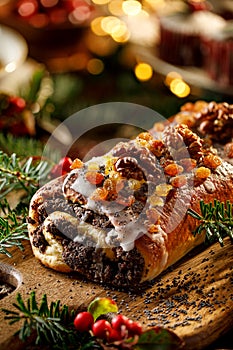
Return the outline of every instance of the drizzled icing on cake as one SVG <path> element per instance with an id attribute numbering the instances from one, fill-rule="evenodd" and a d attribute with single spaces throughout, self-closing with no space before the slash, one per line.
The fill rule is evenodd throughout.
<path id="1" fill-rule="evenodd" d="M 209 150 L 204 148 L 202 140 L 185 125 L 166 126 L 161 139 L 154 138 L 151 133 L 145 132 L 138 135 L 136 139 L 128 142 L 122 142 L 117 145 L 108 153 L 103 156 L 95 157 L 73 170 L 66 178 L 63 185 L 63 192 L 66 199 L 75 205 L 79 206 L 84 210 L 90 211 L 108 219 L 110 223 L 107 228 L 101 227 L 100 231 L 105 233 L 104 247 L 121 246 L 125 252 L 133 249 L 138 238 L 145 234 L 165 249 L 168 233 L 175 229 L 178 223 L 174 215 L 179 212 L 179 221 L 185 215 L 191 197 L 185 196 L 187 203 L 174 202 L 171 212 L 164 214 L 164 209 L 169 198 L 175 198 L 177 192 L 185 191 L 196 182 L 205 182 L 213 171 L 221 164 L 220 159 Z M 80 220 L 80 227 L 86 225 L 84 214 Z M 164 215 L 168 222 L 161 224 L 161 219 Z M 90 233 L 92 227 L 85 226 L 86 230 Z M 98 235 L 98 229 L 91 234 Z M 99 242 L 98 237 L 94 237 L 94 241 Z M 85 230 L 82 231 L 85 236 Z"/>

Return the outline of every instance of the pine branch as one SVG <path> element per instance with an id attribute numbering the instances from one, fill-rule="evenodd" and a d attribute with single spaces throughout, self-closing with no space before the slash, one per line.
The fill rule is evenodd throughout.
<path id="1" fill-rule="evenodd" d="M 13 153 L 17 150 L 17 156 L 21 158 L 23 157 L 38 156 L 42 156 L 43 154 L 44 148 L 44 144 L 40 141 L 36 139 L 28 137 L 16 137 L 9 133 L 10 134 L 5 134 L 0 132 L 0 150 L 9 155 Z M 46 157 L 56 162 L 61 158 L 61 153 L 56 150 L 49 150 L 47 146 L 47 152 Z"/>
<path id="2" fill-rule="evenodd" d="M 40 182 L 46 181 L 47 178 L 52 165 L 51 163 L 47 161 L 34 159 L 34 157 L 30 157 L 25 160 L 21 160 L 17 157 L 15 153 L 9 156 L 1 151 L 0 152 L 0 199 L 5 198 L 10 191 L 22 189 L 31 197 L 35 192 L 38 188 Z"/>
<path id="3" fill-rule="evenodd" d="M 28 211 L 24 204 L 22 203 L 14 208 L 16 209 L 11 209 L 10 205 L 6 199 L 5 199 L 0 202 L 0 210 L 2 214 L 0 218 L 0 254 L 4 254 L 11 258 L 12 256 L 8 249 L 16 245 L 20 250 L 24 250 L 22 242 L 24 240 L 28 240 L 27 228 L 26 217 Z"/>
<path id="4" fill-rule="evenodd" d="M 20 294 L 17 295 L 16 303 L 12 303 L 16 310 L 1 309 L 6 314 L 5 319 L 9 320 L 10 325 L 21 321 L 21 327 L 16 333 L 22 341 L 26 341 L 31 336 L 35 333 L 35 345 L 42 345 L 44 346 L 48 345 L 53 349 L 92 349 L 96 348 L 93 338 L 88 334 L 81 334 L 76 331 L 73 325 L 73 322 L 75 315 L 74 311 L 69 311 L 68 306 L 64 305 L 60 306 L 60 300 L 53 302 L 49 305 L 48 303 L 46 294 L 44 294 L 39 304 L 37 303 L 35 291 L 32 291 L 27 301 L 25 303 Z"/>
<path id="5" fill-rule="evenodd" d="M 22 160 L 14 154 L 9 156 L 1 151 L 0 152 L 0 210 L 1 214 L 0 221 L 0 254 L 6 254 L 9 258 L 13 255 L 9 252 L 9 248 L 16 246 L 23 251 L 23 246 L 22 241 L 28 239 L 27 232 L 27 226 L 26 219 L 28 212 L 29 203 L 32 196 L 36 192 L 40 185 L 49 180 L 48 176 L 53 163 L 47 160 L 41 160 L 40 157 L 32 157 Z M 19 191 L 21 190 L 24 194 L 16 206 L 12 207 L 6 199 L 12 191 Z"/>
<path id="6" fill-rule="evenodd" d="M 225 236 L 229 236 L 233 243 L 233 205 L 230 201 L 226 201 L 226 203 L 221 202 L 217 200 L 214 200 L 214 203 L 204 203 L 202 199 L 200 202 L 200 208 L 201 214 L 199 214 L 195 211 L 191 209 L 188 209 L 187 213 L 200 222 L 200 223 L 196 228 L 193 233 L 195 235 L 205 233 L 205 238 L 206 242 L 212 243 L 218 241 L 222 247 L 224 244 L 223 240 Z"/>

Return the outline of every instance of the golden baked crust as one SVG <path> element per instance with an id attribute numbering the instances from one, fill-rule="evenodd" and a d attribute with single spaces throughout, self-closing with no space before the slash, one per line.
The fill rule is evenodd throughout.
<path id="1" fill-rule="evenodd" d="M 75 271 L 92 280 L 117 286 L 130 286 L 152 280 L 163 271 L 180 259 L 196 246 L 202 243 L 205 238 L 204 234 L 194 236 L 192 232 L 197 224 L 196 220 L 187 214 L 188 207 L 198 212 L 200 200 L 211 203 L 215 199 L 222 201 L 228 199 L 233 202 L 233 166 L 218 155 L 216 150 L 205 142 L 185 125 L 168 126 L 163 131 L 163 139 L 159 139 L 150 133 L 142 133 L 134 140 L 116 145 L 109 153 L 84 163 L 76 162 L 80 165 L 65 177 L 60 177 L 43 186 L 33 197 L 30 204 L 28 228 L 30 240 L 34 254 L 44 265 L 65 273 Z"/>

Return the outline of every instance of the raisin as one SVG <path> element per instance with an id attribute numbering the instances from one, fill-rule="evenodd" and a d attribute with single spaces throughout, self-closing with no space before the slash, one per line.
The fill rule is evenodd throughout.
<path id="1" fill-rule="evenodd" d="M 148 141 L 152 139 L 153 138 L 151 134 L 148 132 L 144 132 L 140 133 L 137 137 L 137 139 L 142 139 Z"/>
<path id="2" fill-rule="evenodd" d="M 204 156 L 203 162 L 205 166 L 211 169 L 215 169 L 216 168 L 220 165 L 221 165 L 222 161 L 219 156 L 212 154 L 210 154 L 205 157 Z"/>
<path id="3" fill-rule="evenodd" d="M 209 170 L 208 168 L 202 166 L 202 167 L 197 168 L 195 174 L 197 178 L 204 179 L 208 178 L 211 174 L 210 168 Z"/>
<path id="4" fill-rule="evenodd" d="M 167 165 L 164 169 L 165 174 L 171 176 L 175 176 L 182 172 L 183 172 L 183 167 L 179 165 L 175 164 L 177 163 L 174 163 Z"/>

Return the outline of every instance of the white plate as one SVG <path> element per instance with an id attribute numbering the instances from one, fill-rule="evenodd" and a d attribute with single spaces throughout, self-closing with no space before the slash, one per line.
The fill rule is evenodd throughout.
<path id="1" fill-rule="evenodd" d="M 28 47 L 25 39 L 17 32 L 12 29 L 2 25 L 0 25 L 0 77 L 12 72 L 20 65 L 24 62 L 27 56 L 28 52 Z"/>

